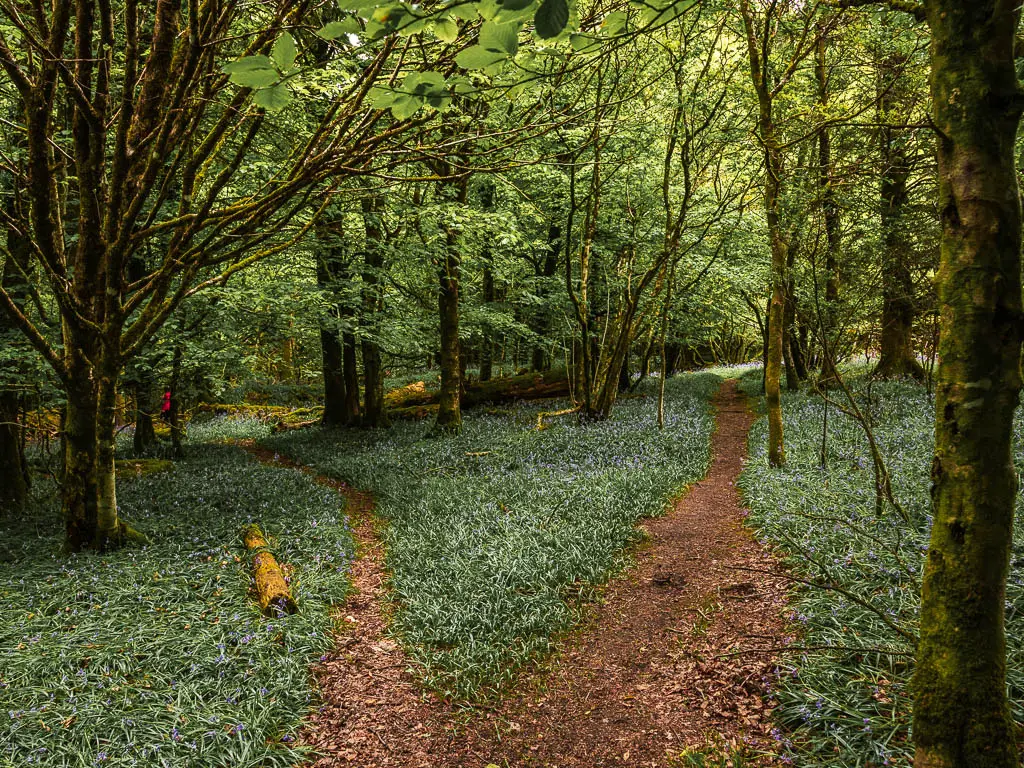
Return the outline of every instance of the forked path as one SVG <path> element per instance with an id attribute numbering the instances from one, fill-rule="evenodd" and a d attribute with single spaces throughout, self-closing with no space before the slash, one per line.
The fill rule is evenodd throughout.
<path id="1" fill-rule="evenodd" d="M 762 697 L 771 680 L 773 649 L 784 644 L 784 588 L 768 574 L 778 566 L 743 524 L 745 512 L 735 485 L 746 451 L 746 437 L 753 418 L 733 381 L 726 381 L 716 397 L 717 427 L 712 443 L 713 459 L 709 475 L 683 495 L 666 515 L 644 522 L 650 538 L 635 554 L 636 565 L 609 583 L 584 627 L 561 641 L 559 651 L 496 705 L 467 713 L 420 694 L 400 649 L 384 636 L 382 556 L 365 514 L 356 531 L 364 552 L 353 575 L 357 592 L 343 612 L 349 630 L 340 636 L 337 649 L 316 669 L 325 704 L 303 736 L 323 754 L 314 764 L 319 768 L 342 766 L 424 768 L 544 767 L 667 766 L 687 748 L 738 746 L 745 742 L 759 750 L 771 748 L 769 708 Z"/>

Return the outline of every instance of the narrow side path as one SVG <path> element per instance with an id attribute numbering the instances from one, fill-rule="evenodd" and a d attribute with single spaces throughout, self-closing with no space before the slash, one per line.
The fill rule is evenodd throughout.
<path id="1" fill-rule="evenodd" d="M 492 763 L 507 768 L 639 766 L 666 768 L 687 748 L 749 746 L 757 750 L 772 748 L 770 709 L 761 697 L 772 680 L 773 656 L 756 650 L 784 645 L 784 592 L 780 581 L 763 572 L 777 569 L 775 559 L 758 544 L 743 523 L 745 512 L 735 486 L 746 452 L 747 433 L 754 419 L 734 381 L 728 380 L 716 396 L 717 428 L 712 441 L 713 462 L 707 477 L 684 494 L 666 515 L 644 522 L 650 540 L 635 553 L 636 565 L 608 585 L 585 626 L 560 642 L 558 652 L 496 705 L 466 712 L 421 692 L 398 645 L 385 637 L 383 553 L 376 537 L 370 498 L 339 483 L 319 478 L 349 497 L 360 554 L 353 571 L 354 594 L 344 609 L 337 647 L 315 671 L 325 703 L 304 734 L 304 741 L 322 753 L 314 767 L 357 766 L 361 768 L 484 768 Z M 298 465 L 250 446 L 260 458 L 289 466 Z"/>
<path id="2" fill-rule="evenodd" d="M 298 469 L 344 496 L 356 544 L 356 557 L 351 570 L 352 591 L 345 605 L 337 610 L 338 633 L 336 647 L 313 668 L 323 702 L 302 733 L 302 742 L 323 755 L 313 763 L 317 766 L 351 765 L 363 767 L 420 766 L 435 765 L 419 742 L 424 723 L 445 707 L 439 701 L 426 698 L 414 677 L 407 671 L 408 659 L 397 644 L 386 636 L 386 573 L 372 495 L 328 477 L 248 440 L 238 444 L 264 463 Z"/>

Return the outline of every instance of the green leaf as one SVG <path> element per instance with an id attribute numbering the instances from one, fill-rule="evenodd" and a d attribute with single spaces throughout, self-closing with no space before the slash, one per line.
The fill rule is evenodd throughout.
<path id="1" fill-rule="evenodd" d="M 340 10 L 356 12 L 361 16 L 365 18 L 369 16 L 370 12 L 378 5 L 378 0 L 338 0 L 338 6 Z"/>
<path id="2" fill-rule="evenodd" d="M 263 89 L 255 92 L 253 102 L 271 112 L 278 112 L 292 100 L 292 94 L 285 83 L 280 83 L 272 87 Z"/>
<path id="3" fill-rule="evenodd" d="M 323 39 L 328 40 L 333 40 L 346 34 L 355 33 L 362 31 L 361 27 L 357 19 L 351 17 L 344 20 L 331 22 L 322 27 L 316 34 Z"/>
<path id="4" fill-rule="evenodd" d="M 279 78 L 279 73 L 273 69 L 255 69 L 232 73 L 230 77 L 231 82 L 244 87 L 255 88 L 263 88 L 276 82 Z"/>
<path id="5" fill-rule="evenodd" d="M 373 88 L 369 95 L 371 105 L 375 108 L 380 109 L 390 108 L 400 95 L 394 91 L 384 88 Z"/>
<path id="6" fill-rule="evenodd" d="M 518 39 L 519 23 L 500 23 L 487 22 L 482 25 L 479 35 L 479 45 L 487 50 L 495 52 L 504 52 L 513 56 L 518 49 Z"/>
<path id="7" fill-rule="evenodd" d="M 392 115 L 399 120 L 404 120 L 410 118 L 419 110 L 423 103 L 422 99 L 406 94 L 398 94 L 397 97 L 391 107 Z"/>
<path id="8" fill-rule="evenodd" d="M 450 16 L 445 16 L 434 21 L 434 32 L 437 37 L 444 42 L 451 43 L 457 39 L 459 32 L 458 22 Z"/>
<path id="9" fill-rule="evenodd" d="M 404 93 L 413 94 L 424 95 L 429 92 L 437 91 L 439 89 L 446 89 L 446 85 L 444 77 L 441 73 L 433 71 L 427 71 L 409 74 L 404 80 L 401 89 Z"/>
<path id="10" fill-rule="evenodd" d="M 517 11 L 526 9 L 533 4 L 535 0 L 495 0 L 497 4 L 507 11 Z"/>
<path id="11" fill-rule="evenodd" d="M 627 26 L 628 16 L 625 12 L 617 11 L 608 14 L 604 19 L 601 26 L 601 30 L 604 35 L 611 36 L 616 36 L 623 33 Z"/>
<path id="12" fill-rule="evenodd" d="M 450 89 L 442 74 L 432 71 L 413 73 L 406 77 L 401 86 L 401 92 L 415 97 L 419 102 L 423 102 L 436 109 L 442 109 L 450 103 L 451 99 Z"/>
<path id="13" fill-rule="evenodd" d="M 479 45 L 475 45 L 460 52 L 456 57 L 456 63 L 460 66 L 466 69 L 482 69 L 504 60 L 508 57 L 506 53 L 498 53 L 487 49 Z"/>
<path id="14" fill-rule="evenodd" d="M 373 12 L 372 19 L 378 23 L 388 25 L 392 31 L 408 13 L 407 9 L 399 4 L 392 5 L 377 7 Z"/>
<path id="15" fill-rule="evenodd" d="M 569 15 L 567 0 L 544 0 L 536 13 L 534 21 L 537 34 L 541 39 L 549 39 L 557 36 L 563 31 L 568 23 Z"/>
<path id="16" fill-rule="evenodd" d="M 273 64 L 267 56 L 263 55 L 246 56 L 222 66 L 221 71 L 230 74 L 247 71 L 263 69 L 273 69 Z"/>
<path id="17" fill-rule="evenodd" d="M 645 5 L 642 15 L 643 22 L 648 25 L 665 23 L 679 17 L 696 4 L 697 0 L 678 0 L 675 2 L 670 1 L 663 4 L 659 3 L 655 3 L 653 8 Z"/>
<path id="18" fill-rule="evenodd" d="M 288 32 L 284 32 L 277 40 L 272 49 L 271 55 L 274 61 L 282 71 L 287 71 L 293 68 L 297 55 L 297 48 L 293 37 Z"/>

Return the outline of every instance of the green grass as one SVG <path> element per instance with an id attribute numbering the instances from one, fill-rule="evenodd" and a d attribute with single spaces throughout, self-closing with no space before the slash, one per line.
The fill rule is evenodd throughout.
<path id="1" fill-rule="evenodd" d="M 457 701 L 483 698 L 511 682 L 524 664 L 549 650 L 554 636 L 579 619 L 579 602 L 593 598 L 594 588 L 624 564 L 624 548 L 638 539 L 637 521 L 662 510 L 668 498 L 707 471 L 712 423 L 708 400 L 720 382 L 714 375 L 697 374 L 678 377 L 668 383 L 666 430 L 656 428 L 654 397 L 622 400 L 609 421 L 580 427 L 573 416 L 557 417 L 549 429 L 535 430 L 537 412 L 556 410 L 559 404 L 532 404 L 490 413 L 467 412 L 461 437 L 441 440 L 424 439 L 428 423 L 402 423 L 382 432 L 307 430 L 268 437 L 264 444 L 330 476 L 375 492 L 380 513 L 389 521 L 385 536 L 390 583 L 395 603 L 394 632 L 421 667 L 426 685 Z"/>
<path id="2" fill-rule="evenodd" d="M 330 606 L 345 599 L 354 544 L 338 496 L 295 471 L 263 467 L 234 447 L 196 446 L 173 470 L 118 484 L 122 515 L 154 539 L 154 546 L 102 555 L 60 556 L 60 526 L 51 500 L 41 499 L 26 519 L 5 524 L 0 535 L 0 602 L 0 766 L 96 766 L 166 765 L 253 766 L 293 765 L 303 757 L 294 744 L 303 717 L 315 703 L 308 666 L 332 646 Z M 258 520 L 272 538 L 282 561 L 294 567 L 293 586 L 302 612 L 282 619 L 263 619 L 248 592 L 250 578 L 237 541 L 241 524 Z"/>
<path id="3" fill-rule="evenodd" d="M 834 646 L 834 651 L 785 654 L 774 688 L 781 728 L 775 735 L 795 765 L 838 766 L 908 766 L 913 751 L 909 741 L 911 702 L 908 686 L 912 670 L 911 647 L 885 621 L 917 633 L 920 577 L 930 527 L 929 473 L 932 451 L 933 405 L 924 388 L 908 383 L 874 383 L 869 402 L 864 381 L 854 381 L 864 410 L 869 413 L 892 479 L 896 498 L 911 518 L 908 525 L 894 511 L 877 518 L 870 454 L 861 428 L 831 407 L 829 417 L 828 470 L 819 468 L 823 401 L 808 394 L 784 394 L 787 464 L 784 469 L 769 469 L 765 456 L 767 425 L 761 418 L 750 433 L 751 456 L 740 482 L 758 536 L 785 552 L 795 575 L 811 581 L 833 581 L 874 610 L 841 593 L 803 586 L 794 590 L 790 604 L 795 646 Z M 1007 604 L 1009 689 L 1017 721 L 1024 720 L 1024 507 L 1019 503 Z M 1020 418 L 1016 421 L 1018 471 L 1024 471 L 1024 427 Z M 744 378 L 744 388 L 755 394 L 760 386 L 760 371 Z"/>

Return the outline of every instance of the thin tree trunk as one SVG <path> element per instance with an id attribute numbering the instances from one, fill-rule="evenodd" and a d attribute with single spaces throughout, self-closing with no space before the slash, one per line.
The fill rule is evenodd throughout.
<path id="1" fill-rule="evenodd" d="M 939 142 L 940 211 L 943 231 L 938 287 L 942 322 L 936 393 L 935 453 L 932 466 L 932 504 L 934 520 L 924 572 L 919 640 L 914 677 L 916 768 L 1018 768 L 1018 760 L 1006 689 L 1005 601 L 1017 484 L 1012 451 L 1013 419 L 1020 393 L 1021 307 L 1021 210 L 1014 152 L 1023 101 L 1014 60 L 1015 35 L 1020 21 L 1020 4 L 1006 0 L 936 0 L 924 4 L 931 29 L 932 111 Z"/>
<path id="2" fill-rule="evenodd" d="M 381 218 L 384 212 L 385 200 L 382 195 L 366 195 L 362 201 L 363 218 L 366 238 L 363 275 L 363 316 L 361 322 L 364 332 L 361 339 L 364 383 L 364 404 L 361 426 L 368 428 L 384 427 L 388 424 L 384 399 L 384 375 L 381 352 L 378 338 L 383 299 L 383 285 L 381 274 L 384 264 L 384 230 Z"/>
<path id="3" fill-rule="evenodd" d="M 538 372 L 546 370 L 552 366 L 547 350 L 549 346 L 546 337 L 550 330 L 550 309 L 544 302 L 549 290 L 548 282 L 555 276 L 558 266 L 558 259 L 562 249 L 562 227 L 555 223 L 551 223 L 548 230 L 547 241 L 547 251 L 545 255 L 536 290 L 536 294 L 542 301 L 533 314 L 533 330 L 537 337 L 533 347 L 532 358 L 532 369 Z"/>
<path id="4" fill-rule="evenodd" d="M 325 221 L 318 227 L 317 286 L 328 295 L 327 317 L 320 323 L 320 333 L 324 387 L 324 409 L 321 423 L 327 427 L 352 425 L 358 419 L 358 384 L 355 360 L 355 338 L 350 328 L 340 333 L 338 326 L 342 319 L 352 321 L 354 311 L 341 294 L 346 282 L 345 263 L 340 240 L 342 233 L 337 230 L 341 223 L 334 221 Z"/>
<path id="5" fill-rule="evenodd" d="M 431 431 L 432 435 L 459 434 L 462 425 L 461 410 L 462 368 L 459 335 L 459 301 L 461 258 L 459 251 L 458 234 L 454 226 L 449 226 L 446 235 L 446 245 L 438 266 L 439 291 L 438 295 L 441 383 L 437 417 Z M 456 184 L 447 185 L 446 194 L 451 201 L 460 204 L 465 204 L 468 186 L 468 178 L 462 178 Z"/>
<path id="6" fill-rule="evenodd" d="M 152 376 L 147 372 L 139 371 L 138 375 L 142 380 L 137 382 L 134 386 L 135 402 L 135 429 L 133 437 L 133 451 L 136 456 L 152 456 L 159 443 L 155 431 L 153 415 L 157 409 L 158 401 L 157 391 L 152 382 Z"/>
<path id="7" fill-rule="evenodd" d="M 16 364 L 3 376 L 11 382 L 0 387 L 0 512 L 7 510 L 22 510 L 26 501 L 29 485 L 29 477 L 24 452 L 23 425 L 21 421 L 22 395 L 13 384 L 23 375 Z M 1 280 L 4 288 L 19 307 L 24 307 L 28 289 L 27 281 L 29 264 L 28 251 L 29 243 L 10 230 L 7 237 L 8 257 L 5 263 Z M 13 324 L 4 313 L 0 313 L 0 337 L 15 330 Z"/>
<path id="8" fill-rule="evenodd" d="M 768 458 L 770 465 L 777 467 L 785 463 L 783 424 L 781 404 L 781 375 L 783 356 L 786 294 L 785 285 L 789 246 L 785 238 L 780 218 L 781 182 L 784 169 L 783 152 L 779 143 L 774 119 L 772 86 L 768 76 L 767 50 L 761 50 L 748 0 L 742 0 L 741 7 L 747 39 L 752 81 L 758 97 L 758 132 L 764 155 L 765 179 L 764 197 L 771 252 L 771 298 L 764 372 L 764 385 L 769 429 Z M 765 18 L 766 29 L 772 20 Z"/>
<path id="9" fill-rule="evenodd" d="M 344 411 L 344 423 L 351 425 L 358 423 L 360 415 L 360 403 L 359 380 L 357 357 L 357 341 L 353 330 L 347 330 L 342 333 L 342 350 L 343 372 L 345 384 Z M 345 313 L 351 323 L 355 322 L 354 310 L 350 309 Z"/>
<path id="10" fill-rule="evenodd" d="M 493 269 L 493 254 L 489 245 L 485 242 L 481 253 L 482 269 L 482 299 L 486 308 L 491 309 L 495 301 L 495 287 Z M 479 378 L 480 382 L 489 381 L 492 377 L 493 355 L 494 343 L 490 327 L 485 323 L 483 330 L 483 335 L 480 352 L 479 371 Z M 484 212 L 493 212 L 495 189 L 493 179 L 486 179 L 481 192 L 481 207 Z"/>
<path id="11" fill-rule="evenodd" d="M 822 332 L 827 337 L 822 343 L 822 385 L 827 386 L 835 382 L 837 375 L 832 337 L 836 328 L 836 319 L 839 297 L 839 265 L 841 257 L 841 226 L 840 209 L 835 193 L 831 143 L 831 135 L 827 126 L 823 125 L 818 131 L 820 204 L 822 208 L 826 234 L 825 270 L 825 303 Z M 819 102 L 823 111 L 827 111 L 829 101 L 828 74 L 826 65 L 827 37 L 819 27 L 819 39 L 816 54 L 816 76 L 819 92 Z"/>
<path id="12" fill-rule="evenodd" d="M 925 371 L 914 355 L 912 331 L 916 313 L 913 282 L 907 263 L 911 244 L 904 228 L 903 213 L 909 198 L 907 184 L 910 171 L 907 151 L 899 135 L 902 131 L 891 125 L 884 125 L 881 131 L 881 155 L 884 169 L 881 186 L 881 226 L 883 237 L 883 263 L 882 268 L 883 298 L 880 359 L 872 375 L 881 378 L 912 377 L 922 382 Z M 880 95 L 879 108 L 884 119 L 897 108 L 900 92 L 891 82 L 892 78 L 899 77 L 907 56 L 897 54 L 888 57 L 882 64 L 879 82 Z"/>
<path id="13" fill-rule="evenodd" d="M 183 448 L 184 430 L 182 422 L 181 374 L 184 350 L 183 344 L 179 342 L 175 346 L 172 357 L 172 364 L 169 390 L 171 394 L 170 405 L 168 415 L 173 455 L 179 458 L 183 456 Z M 183 317 L 179 324 L 179 335 L 185 331 L 185 323 Z"/>

